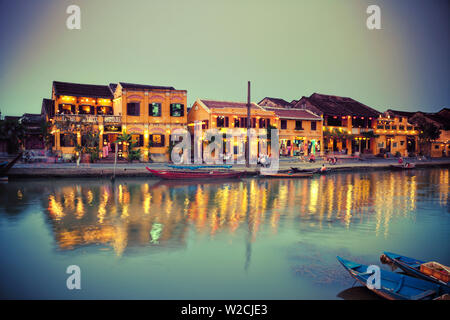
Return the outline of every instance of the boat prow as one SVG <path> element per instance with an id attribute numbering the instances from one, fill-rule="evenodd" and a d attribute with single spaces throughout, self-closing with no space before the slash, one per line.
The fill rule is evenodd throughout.
<path id="1" fill-rule="evenodd" d="M 384 298 L 392 300 L 427 300 L 436 299 L 450 292 L 446 286 L 408 276 L 380 269 L 380 288 L 370 288 L 368 285 L 368 278 L 374 273 L 368 272 L 369 266 L 344 259 L 338 256 L 337 259 L 349 273 L 349 274 L 361 284 L 374 292 Z"/>

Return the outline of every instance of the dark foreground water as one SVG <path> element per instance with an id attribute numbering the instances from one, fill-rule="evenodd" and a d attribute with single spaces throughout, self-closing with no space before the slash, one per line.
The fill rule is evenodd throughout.
<path id="1" fill-rule="evenodd" d="M 407 172 L 375 172 L 331 175 L 305 179 L 277 180 L 249 179 L 233 182 L 196 183 L 130 179 L 117 181 L 80 179 L 12 181 L 0 184 L 0 298 L 102 298 L 191 299 L 330 299 L 375 298 L 367 289 L 349 289 L 354 282 L 335 259 L 336 255 L 368 264 L 379 264 L 379 257 L 384 249 L 427 260 L 432 258 L 450 266 L 450 225 L 449 170 L 430 169 Z M 81 269 L 81 290 L 68 290 L 66 286 L 66 267 L 77 264 Z"/>

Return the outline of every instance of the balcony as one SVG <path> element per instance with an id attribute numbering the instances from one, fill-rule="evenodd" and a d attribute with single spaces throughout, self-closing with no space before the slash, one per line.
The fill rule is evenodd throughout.
<path id="1" fill-rule="evenodd" d="M 102 122 L 106 124 L 116 124 L 121 123 L 122 119 L 122 117 L 121 116 L 109 115 L 90 115 L 70 114 L 58 114 L 60 115 L 55 115 L 55 121 L 67 121 L 72 122 L 91 123 L 96 124 L 100 122 Z"/>

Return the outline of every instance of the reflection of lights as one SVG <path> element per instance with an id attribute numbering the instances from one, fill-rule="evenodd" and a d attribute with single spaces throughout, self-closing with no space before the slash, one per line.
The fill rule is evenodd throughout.
<path id="1" fill-rule="evenodd" d="M 54 196 L 50 194 L 49 199 L 49 207 L 48 209 L 52 217 L 56 220 L 60 220 L 64 215 L 64 213 L 61 204 L 56 201 Z"/>

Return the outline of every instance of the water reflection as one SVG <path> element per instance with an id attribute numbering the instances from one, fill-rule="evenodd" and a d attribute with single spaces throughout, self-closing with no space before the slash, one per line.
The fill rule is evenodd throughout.
<path id="1" fill-rule="evenodd" d="M 170 182 L 147 180 L 119 180 L 113 185 L 109 181 L 75 180 L 16 182 L 0 185 L 1 212 L 5 212 L 10 218 L 17 218 L 23 207 L 35 202 L 42 207 L 47 214 L 58 249 L 70 250 L 83 246 L 96 244 L 113 250 L 119 257 L 130 247 L 145 246 L 169 248 L 184 247 L 189 230 L 194 230 L 196 234 L 214 237 L 220 234 L 233 234 L 239 230 L 246 233 L 246 269 L 250 261 L 252 244 L 263 229 L 274 235 L 284 228 L 299 228 L 307 222 L 311 228 L 319 229 L 336 227 L 349 228 L 364 224 L 365 228 L 379 236 L 388 237 L 390 221 L 398 217 L 414 220 L 417 201 L 433 200 L 450 212 L 448 200 L 449 192 L 449 170 L 417 170 L 413 172 L 372 172 L 361 174 L 339 174 L 308 179 L 277 180 L 249 179 L 233 182 L 219 182 L 203 184 L 184 182 Z"/>

